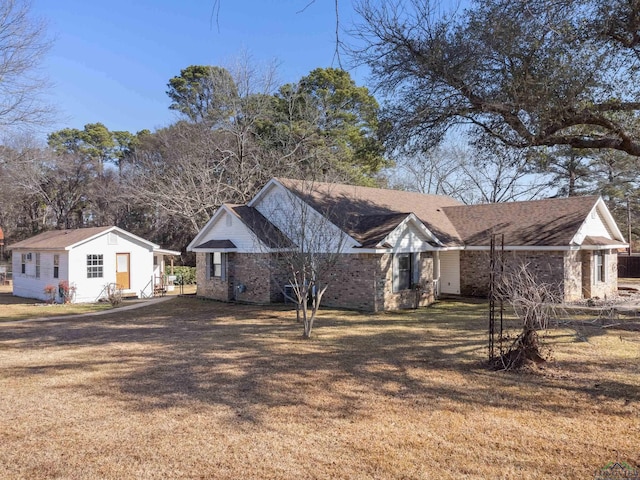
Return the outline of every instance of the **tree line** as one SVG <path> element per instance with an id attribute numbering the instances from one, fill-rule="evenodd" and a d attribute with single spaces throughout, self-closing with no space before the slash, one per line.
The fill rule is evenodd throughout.
<path id="1" fill-rule="evenodd" d="M 638 197 L 638 115 L 640 111 L 640 6 L 637 2 L 592 0 L 474 0 L 464 10 L 428 0 L 381 2 L 360 1 L 355 5 L 360 23 L 351 28 L 357 39 L 349 53 L 352 59 L 371 68 L 369 81 L 382 105 L 367 88 L 356 84 L 347 71 L 336 68 L 318 68 L 294 83 L 278 84 L 273 68 L 258 72 L 248 60 L 230 68 L 192 64 L 167 82 L 168 108 L 178 113 L 179 121 L 155 131 L 112 131 L 100 122 L 49 133 L 46 145 L 39 145 L 20 129 L 25 125 L 48 125 L 51 111 L 36 96 L 49 88 L 35 73 L 48 47 L 42 25 L 29 16 L 28 4 L 17 0 L 0 0 L 0 20 L 7 35 L 0 39 L 0 124 L 4 136 L 0 151 L 0 224 L 10 242 L 50 229 L 114 224 L 168 247 L 181 250 L 222 203 L 246 203 L 271 176 L 330 181 L 399 188 L 450 195 L 466 203 L 506 201 L 581 194 L 602 194 L 622 227 L 626 226 L 629 204 L 634 237 L 640 235 Z"/>
<path id="2" fill-rule="evenodd" d="M 7 236 L 15 240 L 47 230 L 113 224 L 171 248 L 183 249 L 222 203 L 246 203 L 269 178 L 278 176 L 375 185 L 377 174 L 388 165 L 378 133 L 378 103 L 366 88 L 357 86 L 347 71 L 330 68 L 317 68 L 294 84 L 273 86 L 273 72 L 256 73 L 246 66 L 235 71 L 216 66 L 193 65 L 184 69 L 166 84 L 171 109 L 179 113 L 180 120 L 154 132 L 145 129 L 139 132 L 112 131 L 101 123 L 86 124 L 83 129 L 67 128 L 48 134 L 46 146 L 37 146 L 24 137 L 3 145 L 0 157 L 0 200 L 3 205 L 0 222 Z"/>

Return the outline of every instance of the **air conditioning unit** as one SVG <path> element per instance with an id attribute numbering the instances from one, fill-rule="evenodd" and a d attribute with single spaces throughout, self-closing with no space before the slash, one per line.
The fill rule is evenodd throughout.
<path id="1" fill-rule="evenodd" d="M 284 303 L 297 303 L 294 299 L 293 286 L 289 284 L 284 286 Z"/>

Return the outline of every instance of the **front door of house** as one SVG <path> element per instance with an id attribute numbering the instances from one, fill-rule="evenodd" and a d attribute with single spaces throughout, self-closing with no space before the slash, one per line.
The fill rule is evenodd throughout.
<path id="1" fill-rule="evenodd" d="M 121 289 L 125 290 L 130 288 L 130 253 L 116 253 L 116 283 Z"/>

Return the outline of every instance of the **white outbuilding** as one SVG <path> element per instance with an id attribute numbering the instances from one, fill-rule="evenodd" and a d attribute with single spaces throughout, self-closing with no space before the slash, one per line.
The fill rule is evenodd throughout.
<path id="1" fill-rule="evenodd" d="M 9 246 L 12 252 L 13 292 L 15 296 L 45 300 L 80 302 L 94 302 L 106 297 L 108 288 L 117 287 L 125 296 L 150 297 L 166 285 L 164 274 L 164 257 L 179 255 L 178 251 L 166 250 L 151 242 L 114 226 L 48 231 Z"/>

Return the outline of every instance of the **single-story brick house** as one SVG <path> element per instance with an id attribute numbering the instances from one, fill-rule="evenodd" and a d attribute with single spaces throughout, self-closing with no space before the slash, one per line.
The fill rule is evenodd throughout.
<path id="1" fill-rule="evenodd" d="M 180 255 L 180 252 L 162 249 L 157 245 L 115 226 L 98 227 L 48 231 L 8 246 L 12 252 L 13 292 L 15 296 L 45 300 L 51 300 L 50 294 L 45 293 L 45 286 L 56 286 L 54 301 L 63 301 L 59 286 L 63 281 L 72 288 L 73 296 L 69 299 L 74 302 L 95 302 L 106 295 L 105 287 L 108 283 L 117 285 L 125 295 L 144 297 L 153 296 L 155 284 L 162 281 L 166 256 Z"/>
<path id="2" fill-rule="evenodd" d="M 628 246 L 602 198 L 591 196 L 480 205 L 464 205 L 450 197 L 374 188 L 273 178 L 247 205 L 222 205 L 187 248 L 197 254 L 197 295 L 225 301 L 235 300 L 260 303 L 283 302 L 286 276 L 272 259 L 280 248 L 295 248 L 287 234 L 291 227 L 287 220 L 303 205 L 309 209 L 307 215 L 325 219 L 329 229 L 346 238 L 341 244 L 341 255 L 323 299 L 324 305 L 371 311 L 378 311 L 427 305 L 440 295 L 487 295 L 489 279 L 489 254 L 492 235 L 497 234 L 505 264 L 527 263 L 542 281 L 556 285 L 566 301 L 611 295 L 617 292 L 617 250 Z"/>

